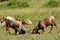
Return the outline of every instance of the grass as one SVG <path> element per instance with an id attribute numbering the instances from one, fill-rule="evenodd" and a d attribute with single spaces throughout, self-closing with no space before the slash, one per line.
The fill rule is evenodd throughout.
<path id="1" fill-rule="evenodd" d="M 60 31 L 60 26 L 59 28 L 60 24 L 60 20 L 59 22 L 60 18 L 60 10 L 59 12 L 60 9 L 58 8 L 43 8 L 39 9 L 33 8 L 25 8 L 21 9 L 12 9 L 4 10 L 0 10 L 0 18 L 4 16 L 4 17 L 9 16 L 15 17 L 15 15 L 20 17 L 17 18 L 28 19 L 32 20 L 33 24 L 31 25 L 23 25 L 27 30 L 31 30 L 30 33 L 37 24 L 38 22 L 38 20 L 40 20 L 50 15 L 52 15 L 56 17 L 56 22 L 58 25 L 58 30 Z M 0 32 L 1 36 L 0 34 L 0 40 L 60 40 L 60 32 L 59 33 L 59 34 L 56 33 L 56 29 L 55 26 L 52 32 L 52 33 L 46 35 L 40 34 L 30 34 L 28 33 L 23 35 L 23 34 L 18 35 L 20 34 L 17 35 L 12 35 L 6 34 L 5 27 L 0 26 Z M 45 31 L 48 32 L 50 28 L 49 26 Z M 12 34 L 14 33 L 14 30 L 10 29 L 12 30 L 10 30 Z M 1 15 L 1 13 L 2 13 L 2 14 Z M 40 30 L 40 32 L 41 32 L 41 31 Z"/>
<path id="2" fill-rule="evenodd" d="M 15 18 L 18 18 L 27 19 L 32 20 L 33 24 L 31 25 L 22 25 L 28 30 L 30 30 L 30 33 L 36 25 L 37 25 L 38 21 L 46 17 L 51 15 L 56 17 L 56 22 L 58 26 L 59 34 L 56 33 L 56 30 L 55 25 L 52 31 L 53 32 L 46 35 L 40 34 L 31 34 L 27 33 L 23 35 L 23 34 L 18 35 L 20 34 L 15 35 L 6 34 L 5 26 L 1 26 L 0 24 L 0 40 L 60 40 L 60 6 L 56 7 L 51 7 L 53 8 L 49 7 L 45 7 L 44 5 L 45 5 L 50 1 L 48 0 L 29 0 L 29 2 L 30 6 L 25 8 L 12 8 L 6 7 L 6 6 L 8 2 L 7 3 L 5 2 L 1 2 L 0 5 L 0 18 L 6 17 L 7 16 L 11 16 Z M 49 27 L 45 29 L 45 32 L 49 32 L 50 29 L 50 25 Z M 11 33 L 13 34 L 14 32 L 14 30 L 12 29 L 10 29 Z M 39 32 L 42 32 L 40 29 Z M 56 1 L 60 2 L 59 0 Z M 20 0 L 22 1 L 24 0 Z M 25 0 L 25 1 L 26 1 L 27 0 Z M 60 4 L 60 3 L 59 2 L 59 4 Z M 2 5 L 3 5 L 3 6 L 2 7 Z M 16 16 L 17 17 L 15 17 L 15 16 Z"/>

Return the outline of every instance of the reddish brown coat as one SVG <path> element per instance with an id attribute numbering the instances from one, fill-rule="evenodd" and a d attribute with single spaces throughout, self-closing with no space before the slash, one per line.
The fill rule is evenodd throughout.
<path id="1" fill-rule="evenodd" d="M 56 30 L 57 28 L 55 21 L 55 17 L 53 16 L 49 16 L 39 21 L 38 25 L 33 29 L 32 33 L 35 34 L 39 33 L 40 34 L 38 31 L 38 30 L 42 30 L 44 33 L 45 30 L 44 29 L 50 25 L 51 26 L 50 33 L 52 31 L 53 27 L 54 24 L 56 26 Z M 58 31 L 57 30 L 57 32 L 58 32 Z"/>

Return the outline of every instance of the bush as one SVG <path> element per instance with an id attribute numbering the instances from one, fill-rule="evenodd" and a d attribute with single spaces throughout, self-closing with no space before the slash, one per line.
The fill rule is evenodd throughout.
<path id="1" fill-rule="evenodd" d="M 9 1 L 8 6 L 10 6 L 14 8 L 17 7 L 28 7 L 29 5 L 27 1 Z"/>
<path id="2" fill-rule="evenodd" d="M 46 6 L 51 7 L 57 7 L 58 5 L 58 1 L 52 0 L 50 0 L 47 4 Z"/>

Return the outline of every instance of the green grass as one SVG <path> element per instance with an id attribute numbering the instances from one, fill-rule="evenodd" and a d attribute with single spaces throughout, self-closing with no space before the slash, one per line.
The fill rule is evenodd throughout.
<path id="1" fill-rule="evenodd" d="M 28 33 L 23 35 L 23 34 L 18 35 L 20 34 L 15 35 L 6 34 L 5 27 L 0 26 L 0 40 L 60 40 L 60 26 L 59 28 L 60 24 L 60 8 L 42 8 L 38 9 L 34 8 L 25 8 L 21 9 L 10 9 L 6 10 L 8 9 L 4 10 L 0 10 L 0 18 L 4 16 L 4 17 L 8 16 L 12 16 L 13 17 L 17 16 L 17 18 L 28 19 L 32 20 L 33 24 L 31 25 L 23 25 L 27 30 L 31 30 L 30 33 L 36 25 L 37 25 L 38 21 L 50 15 L 52 15 L 56 17 L 56 22 L 58 26 L 59 34 L 56 33 L 56 29 L 55 26 L 52 32 L 52 33 L 46 35 L 40 34 L 30 34 Z M 49 32 L 50 27 L 49 27 L 44 31 Z M 10 29 L 12 30 L 10 30 L 12 34 L 14 33 L 14 30 Z M 39 32 L 41 32 L 40 30 Z M 18 18 L 18 16 L 19 16 L 19 17 Z"/>
<path id="2" fill-rule="evenodd" d="M 13 29 L 10 29 L 10 30 L 12 34 L 6 34 L 6 30 L 5 30 L 6 29 L 5 26 L 2 26 L 0 25 L 0 40 L 60 40 L 60 6 L 57 7 L 47 7 L 45 5 L 48 4 L 49 0 L 28 0 L 28 1 L 27 0 L 21 0 L 21 1 L 27 1 L 29 5 L 29 7 L 26 7 L 26 8 L 19 8 L 19 7 L 18 8 L 11 8 L 7 6 L 8 2 L 2 2 L 0 3 L 0 18 L 2 18 L 7 16 L 11 16 L 15 18 L 29 19 L 29 20 L 32 20 L 33 23 L 32 25 L 23 25 L 27 30 L 30 30 L 30 32 L 33 30 L 34 27 L 36 27 L 36 26 L 39 20 L 40 20 L 48 16 L 50 16 L 51 15 L 56 17 L 56 22 L 58 26 L 58 31 L 59 31 L 59 34 L 58 35 L 56 31 L 55 25 L 54 28 L 53 28 L 52 33 L 50 33 L 46 35 L 43 35 L 43 34 L 29 34 L 29 33 L 27 33 L 23 35 L 23 34 L 12 35 L 14 33 L 14 30 Z M 50 29 L 50 26 L 49 27 L 45 29 L 45 32 L 49 32 Z M 57 0 L 59 2 L 59 5 L 60 5 L 60 0 Z M 39 32 L 43 32 L 40 29 Z M 52 5 L 50 4 L 50 5 Z M 19 0 L 18 0 L 19 1 Z M 55 0 L 56 1 L 56 0 Z M 52 3 L 53 4 L 53 3 Z"/>

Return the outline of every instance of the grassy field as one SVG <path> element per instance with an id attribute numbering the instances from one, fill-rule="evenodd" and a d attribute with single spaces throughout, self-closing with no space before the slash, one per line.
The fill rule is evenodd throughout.
<path id="1" fill-rule="evenodd" d="M 10 35 L 10 34 L 6 34 L 5 27 L 4 26 L 0 26 L 0 40 L 60 40 L 60 7 L 53 7 L 52 9 L 51 7 L 46 7 L 44 6 L 44 7 L 42 7 L 43 6 L 43 4 L 46 4 L 49 0 L 46 0 L 44 1 L 44 0 L 41 0 L 39 1 L 39 0 L 37 1 L 37 0 L 31 0 L 31 2 L 29 3 L 30 4 L 30 7 L 27 7 L 27 8 L 12 8 L 11 9 L 7 7 L 6 8 L 2 7 L 2 9 L 0 9 L 0 18 L 2 18 L 2 17 L 11 16 L 15 18 L 16 15 L 16 18 L 29 19 L 32 20 L 33 23 L 32 25 L 23 25 L 27 30 L 31 30 L 30 33 L 37 24 L 39 20 L 43 19 L 44 18 L 51 15 L 56 17 L 56 22 L 58 26 L 58 31 L 59 31 L 59 33 L 57 34 L 55 26 L 54 27 L 52 31 L 52 33 L 50 33 L 46 35 L 43 35 L 43 34 L 29 34 L 29 33 L 26 33 L 26 34 L 17 34 L 17 35 Z M 45 29 L 45 32 L 49 32 L 50 26 L 49 27 Z M 12 34 L 14 33 L 14 30 L 13 29 L 10 30 Z M 39 32 L 41 32 L 41 30 Z M 42 1 L 40 2 L 40 1 Z M 42 4 L 40 5 L 40 4 Z M 18 16 L 20 16 L 18 17 Z M 57 0 L 58 1 L 58 0 Z M 1 3 L 2 4 L 2 3 Z M 1 7 L 0 8 L 1 8 Z"/>

